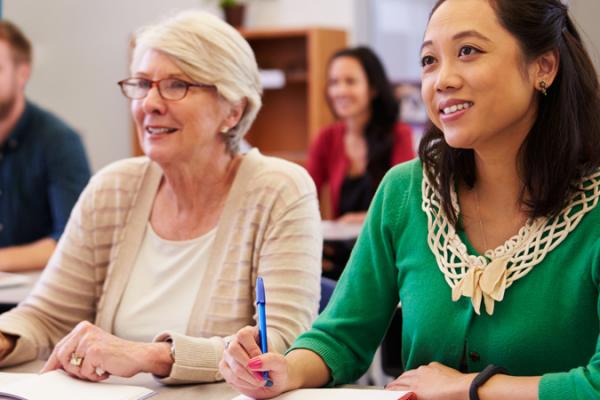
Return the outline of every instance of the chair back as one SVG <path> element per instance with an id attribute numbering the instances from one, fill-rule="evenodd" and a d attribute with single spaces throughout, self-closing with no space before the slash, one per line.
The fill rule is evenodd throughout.
<path id="1" fill-rule="evenodd" d="M 321 277 L 321 296 L 319 306 L 319 314 L 324 310 L 327 305 L 334 290 L 337 282 L 335 280 L 325 277 Z"/>
<path id="2" fill-rule="evenodd" d="M 403 364 L 401 355 L 402 351 L 402 314 L 401 309 L 399 306 L 396 310 L 391 322 L 381 344 L 381 360 L 383 372 L 388 376 L 397 377 L 404 372 Z"/>

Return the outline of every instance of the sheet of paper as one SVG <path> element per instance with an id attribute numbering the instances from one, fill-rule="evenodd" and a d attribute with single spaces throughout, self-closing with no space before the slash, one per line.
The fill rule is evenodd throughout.
<path id="1" fill-rule="evenodd" d="M 392 391 L 376 389 L 357 389 L 335 388 L 326 388 L 324 389 L 301 389 L 289 392 L 274 398 L 274 400 L 368 400 L 398 400 L 409 393 L 402 391 Z M 243 395 L 239 395 L 232 400 L 254 400 L 251 398 Z"/>
<path id="2" fill-rule="evenodd" d="M 145 387 L 114 384 L 89 382 L 70 377 L 62 371 L 53 371 L 45 374 L 25 374 L 26 378 L 2 384 L 6 379 L 0 379 L 0 397 L 5 396 L 9 398 L 28 400 L 144 400 L 155 394 L 155 392 Z"/>
<path id="3" fill-rule="evenodd" d="M 0 288 L 10 287 L 17 286 L 25 285 L 31 282 L 29 276 L 19 274 L 3 272 L 0 272 Z"/>
<path id="4" fill-rule="evenodd" d="M 38 374 L 26 373 L 6 373 L 2 372 L 1 374 L 0 372 L 0 387 L 7 384 L 14 383 L 21 380 L 33 377 L 34 377 Z"/>

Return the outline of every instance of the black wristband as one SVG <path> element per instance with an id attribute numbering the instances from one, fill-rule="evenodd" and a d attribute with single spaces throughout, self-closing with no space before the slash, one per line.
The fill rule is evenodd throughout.
<path id="1" fill-rule="evenodd" d="M 502 367 L 490 364 L 480 372 L 477 375 L 473 380 L 470 386 L 469 391 L 469 400 L 480 400 L 478 394 L 478 389 L 493 376 L 497 374 L 506 374 L 507 370 Z"/>

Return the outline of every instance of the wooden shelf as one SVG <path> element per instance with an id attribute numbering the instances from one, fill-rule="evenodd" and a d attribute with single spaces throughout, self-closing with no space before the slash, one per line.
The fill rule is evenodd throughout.
<path id="1" fill-rule="evenodd" d="M 240 32 L 244 38 L 249 41 L 262 39 L 271 40 L 275 38 L 305 37 L 309 29 L 299 28 L 284 29 L 276 28 L 259 28 L 257 29 L 241 29 Z"/>
<path id="2" fill-rule="evenodd" d="M 309 29 L 259 30 L 241 30 L 242 35 L 247 39 L 255 54 L 260 69 L 280 69 L 285 73 L 286 83 L 282 88 L 264 90 L 263 106 L 247 137 L 248 142 L 260 149 L 265 154 L 275 155 L 304 165 L 309 144 L 320 128 L 332 122 L 333 118 L 326 103 L 325 91 L 327 79 L 326 72 L 327 63 L 334 52 L 346 46 L 347 38 L 345 31 L 316 28 Z"/>
<path id="3" fill-rule="evenodd" d="M 305 71 L 301 71 L 299 72 L 295 72 L 289 73 L 289 72 L 285 74 L 286 78 L 286 83 L 294 84 L 295 83 L 302 83 L 306 84 L 308 81 L 308 73 Z"/>

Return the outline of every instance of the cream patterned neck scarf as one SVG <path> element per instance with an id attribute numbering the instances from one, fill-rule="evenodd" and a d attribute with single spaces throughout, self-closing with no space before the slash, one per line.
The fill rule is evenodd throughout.
<path id="1" fill-rule="evenodd" d="M 470 297 L 475 312 L 479 315 L 482 300 L 489 315 L 493 315 L 495 302 L 503 301 L 506 290 L 517 280 L 523 277 L 545 258 L 547 254 L 555 248 L 577 227 L 584 215 L 596 206 L 600 197 L 600 169 L 593 174 L 585 178 L 579 186 L 581 190 L 574 195 L 569 203 L 556 218 L 541 218 L 530 220 L 516 234 L 499 247 L 485 252 L 485 256 L 469 255 L 466 247 L 449 221 L 441 206 L 441 202 L 423 170 L 422 195 L 422 208 L 428 218 L 428 244 L 446 281 L 452 290 L 452 300 L 457 301 L 461 296 Z M 453 189 L 451 195 L 452 204 L 458 216 L 460 210 L 456 193 Z"/>

